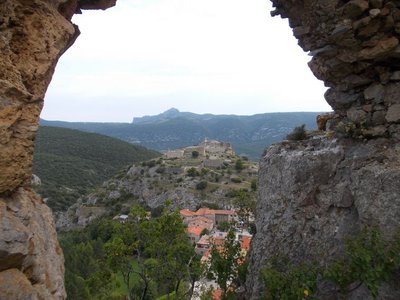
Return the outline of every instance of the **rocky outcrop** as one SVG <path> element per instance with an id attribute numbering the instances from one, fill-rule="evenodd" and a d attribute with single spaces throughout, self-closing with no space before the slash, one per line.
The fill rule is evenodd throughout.
<path id="1" fill-rule="evenodd" d="M 65 299 L 64 280 L 64 260 L 62 254 L 62 250 L 58 244 L 52 212 L 33 191 L 20 187 L 11 197 L 0 197 L 0 299 Z"/>
<path id="2" fill-rule="evenodd" d="M 280 15 L 284 18 L 289 18 L 289 23 L 300 46 L 312 56 L 309 65 L 315 76 L 323 81 L 329 88 L 325 95 L 326 100 L 332 107 L 336 114 L 336 121 L 331 123 L 332 128 L 341 121 L 354 123 L 359 129 L 379 127 L 379 130 L 370 129 L 365 135 L 382 136 L 389 136 L 399 131 L 398 124 L 400 120 L 399 98 L 400 76 L 400 5 L 398 1 L 382 0 L 353 0 L 349 1 L 335 0 L 305 0 L 301 1 L 283 0 L 271 0 L 276 9 L 271 15 Z"/>
<path id="3" fill-rule="evenodd" d="M 58 244 L 52 214 L 45 204 L 28 188 L 32 175 L 32 167 L 33 141 L 38 127 L 39 115 L 42 109 L 44 96 L 59 57 L 71 46 L 79 34 L 79 29 L 69 21 L 73 14 L 83 9 L 105 9 L 115 4 L 115 0 L 2 0 L 0 6 L 0 183 L 0 299 L 60 299 L 65 298 L 63 278 L 63 254 Z"/>
<path id="4" fill-rule="evenodd" d="M 400 144 L 392 139 L 384 138 L 366 141 L 360 141 L 348 139 L 337 140 L 319 136 L 310 140 L 297 142 L 287 141 L 270 147 L 261 159 L 259 178 L 259 198 L 257 208 L 257 233 L 252 244 L 248 283 L 248 299 L 259 299 L 260 292 L 265 288 L 258 277 L 264 261 L 279 254 L 289 257 L 294 263 L 306 260 L 324 263 L 341 255 L 344 247 L 344 239 L 355 233 L 363 226 L 378 225 L 387 237 L 391 237 L 400 227 Z M 380 293 L 387 295 L 383 299 L 400 299 L 400 286 L 388 286 Z M 363 291 L 362 299 L 373 299 L 367 291 Z M 348 295 L 346 299 L 361 299 L 359 294 Z M 320 299 L 328 299 L 325 294 Z M 333 293 L 333 299 L 337 296 Z"/>
<path id="5" fill-rule="evenodd" d="M 287 18 L 299 45 L 312 56 L 309 66 L 317 78 L 323 80 L 328 89 L 324 97 L 334 110 L 334 115 L 321 116 L 318 120 L 319 130 L 334 129 L 339 140 L 326 137 L 314 138 L 308 141 L 286 142 L 270 147 L 262 158 L 260 166 L 259 193 L 257 212 L 257 232 L 252 245 L 246 298 L 257 299 L 264 289 L 259 277 L 259 272 L 266 260 L 278 254 L 286 255 L 294 262 L 311 259 L 322 263 L 342 255 L 344 246 L 344 237 L 350 236 L 366 225 L 377 225 L 389 237 L 400 228 L 400 149 L 399 145 L 400 135 L 400 2 L 387 0 L 301 0 L 271 0 L 275 8 L 272 14 Z M 400 299 L 399 286 L 385 286 L 380 293 L 380 299 Z M 372 298 L 365 289 L 361 288 L 350 295 L 346 299 L 367 299 Z M 331 291 L 332 299 L 337 299 L 337 295 Z M 319 299 L 328 299 L 326 295 Z"/>

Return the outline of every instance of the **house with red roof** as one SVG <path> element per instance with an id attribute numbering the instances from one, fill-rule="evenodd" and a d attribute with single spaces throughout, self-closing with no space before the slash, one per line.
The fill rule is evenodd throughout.
<path id="1" fill-rule="evenodd" d="M 192 217 L 188 222 L 188 227 L 201 227 L 205 228 L 210 232 L 214 227 L 214 222 L 208 218 L 207 218 L 203 216 L 194 216 L 196 217 Z"/>
<path id="2" fill-rule="evenodd" d="M 194 219 L 193 218 L 201 216 L 206 218 L 214 222 L 215 225 L 217 225 L 221 222 L 229 222 L 233 221 L 236 217 L 236 212 L 233 210 L 214 210 L 207 208 L 201 208 L 194 212 L 187 209 L 182 209 L 180 212 L 181 217 L 184 219 L 184 224 L 188 224 L 190 220 Z"/>
<path id="3" fill-rule="evenodd" d="M 195 244 L 200 240 L 201 236 L 201 234 L 205 228 L 199 227 L 188 227 L 186 230 L 189 238 L 193 244 Z"/>
<path id="4" fill-rule="evenodd" d="M 196 244 L 195 251 L 197 254 L 202 256 L 211 249 L 210 235 L 203 235 L 200 239 Z"/>

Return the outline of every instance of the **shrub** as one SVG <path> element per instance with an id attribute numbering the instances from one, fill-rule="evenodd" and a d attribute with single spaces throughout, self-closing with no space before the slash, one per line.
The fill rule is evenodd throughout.
<path id="1" fill-rule="evenodd" d="M 297 141 L 299 140 L 303 140 L 307 138 L 307 134 L 305 128 L 305 124 L 302 125 L 294 128 L 292 132 L 288 134 L 286 138 L 289 140 L 293 140 Z"/>
<path id="2" fill-rule="evenodd" d="M 234 183 L 241 183 L 242 181 L 243 180 L 239 177 L 235 177 L 231 178 L 231 181 Z"/>
<path id="3" fill-rule="evenodd" d="M 244 165 L 242 160 L 240 159 L 238 159 L 235 164 L 235 169 L 239 172 L 240 172 L 244 169 Z"/>
<path id="4" fill-rule="evenodd" d="M 163 174 L 164 174 L 166 169 L 164 169 L 166 168 L 162 166 L 158 168 L 157 167 L 156 173 Z"/>
<path id="5" fill-rule="evenodd" d="M 196 151 L 192 151 L 192 158 L 198 158 L 199 156 L 199 152 L 195 150 Z"/>
<path id="6" fill-rule="evenodd" d="M 324 273 L 324 277 L 332 281 L 340 289 L 342 293 L 347 293 L 350 285 L 354 283 L 364 284 L 370 291 L 373 297 L 377 297 L 379 288 L 382 283 L 388 281 L 400 267 L 400 234 L 392 241 L 387 241 L 383 239 L 382 234 L 378 228 L 364 229 L 355 237 L 346 241 L 346 252 L 344 258 L 336 261 L 330 265 Z"/>
<path id="7" fill-rule="evenodd" d="M 346 241 L 346 248 L 344 256 L 331 262 L 327 266 L 319 267 L 314 263 L 309 262 L 297 265 L 293 265 L 287 258 L 274 257 L 267 262 L 266 266 L 262 271 L 262 277 L 267 288 L 268 292 L 268 299 L 303 299 L 313 294 L 316 289 L 316 283 L 317 277 L 321 280 L 329 280 L 344 296 L 362 285 L 368 288 L 374 298 L 378 296 L 379 288 L 383 283 L 394 279 L 400 267 L 400 234 L 390 241 L 383 239 L 381 231 L 378 228 L 366 229 L 361 230 L 359 234 L 351 238 Z"/>
<path id="8" fill-rule="evenodd" d="M 276 256 L 269 260 L 266 266 L 262 271 L 262 278 L 267 287 L 267 299 L 303 299 L 316 292 L 317 285 L 318 269 L 313 264 L 305 265 L 304 264 L 295 266 L 289 262 L 288 258 Z"/>
<path id="9" fill-rule="evenodd" d="M 202 190 L 206 189 L 207 185 L 208 185 L 207 181 L 200 181 L 200 182 L 196 184 L 196 189 L 198 190 Z"/>
<path id="10" fill-rule="evenodd" d="M 189 169 L 188 168 L 187 175 L 190 177 L 195 177 L 200 175 L 200 173 L 193 167 Z"/>
<path id="11" fill-rule="evenodd" d="M 256 191 L 257 189 L 257 180 L 256 179 L 252 179 L 251 182 L 251 189 L 252 191 Z"/>

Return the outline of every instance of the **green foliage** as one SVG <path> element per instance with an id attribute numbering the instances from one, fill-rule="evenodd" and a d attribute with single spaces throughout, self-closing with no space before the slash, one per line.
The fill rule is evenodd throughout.
<path id="1" fill-rule="evenodd" d="M 73 231 L 66 233 L 60 234 L 60 244 L 63 249 L 65 260 L 65 279 L 67 294 L 70 299 L 79 299 L 108 298 L 110 291 L 112 273 L 105 261 L 104 243 L 111 237 L 114 232 L 120 230 L 120 224 L 107 220 L 103 222 L 98 221 L 92 224 L 82 231 Z"/>
<path id="2" fill-rule="evenodd" d="M 208 269 L 208 277 L 215 280 L 223 292 L 222 299 L 227 299 L 229 283 L 235 281 L 233 280 L 237 278 L 240 264 L 242 263 L 244 258 L 242 257 L 240 252 L 241 248 L 239 242 L 235 240 L 235 234 L 232 228 L 228 233 L 225 239 L 224 243 L 221 248 L 214 244 L 211 250 L 210 263 Z"/>
<path id="3" fill-rule="evenodd" d="M 195 150 L 196 151 L 192 151 L 192 158 L 198 158 L 199 156 L 199 152 Z"/>
<path id="4" fill-rule="evenodd" d="M 262 271 L 262 277 L 267 289 L 267 299 L 276 300 L 281 300 L 303 299 L 306 297 L 315 293 L 317 286 L 318 269 L 313 264 L 305 265 L 292 265 L 287 258 L 283 258 L 278 256 L 271 259 L 267 262 L 266 266 Z"/>
<path id="5" fill-rule="evenodd" d="M 141 206 L 133 206 L 130 212 L 128 221 L 123 224 L 108 219 L 98 220 L 94 222 L 82 231 L 69 232 L 61 235 L 61 244 L 64 251 L 66 262 L 66 285 L 69 298 L 74 299 L 110 299 L 114 295 L 124 296 L 129 295 L 130 299 L 153 299 L 165 295 L 176 295 L 176 299 L 181 299 L 188 291 L 189 279 L 191 285 L 198 279 L 202 271 L 199 260 L 195 254 L 193 247 L 188 240 L 182 220 L 178 213 L 169 211 L 168 206 L 158 218 L 149 219 L 146 211 Z M 117 279 L 122 283 L 124 289 L 118 288 L 116 283 Z"/>
<path id="6" fill-rule="evenodd" d="M 256 191 L 257 189 L 257 179 L 252 179 L 251 182 L 251 187 L 252 191 Z"/>
<path id="7" fill-rule="evenodd" d="M 293 140 L 295 141 L 307 139 L 307 134 L 305 128 L 305 124 L 302 125 L 294 128 L 292 132 L 287 135 L 286 138 L 289 140 Z"/>
<path id="8" fill-rule="evenodd" d="M 142 162 L 142 166 L 146 167 L 146 166 L 150 168 L 155 167 L 156 165 L 156 161 L 154 160 L 148 160 L 150 161 L 146 161 Z"/>
<path id="9" fill-rule="evenodd" d="M 345 294 L 349 292 L 350 285 L 355 283 L 364 284 L 370 291 L 373 296 L 377 297 L 379 288 L 382 283 L 388 281 L 400 267 L 400 234 L 392 241 L 387 241 L 383 239 L 382 234 L 376 227 L 370 230 L 364 229 L 355 237 L 346 241 L 346 252 L 344 258 L 336 261 L 328 267 L 324 274 L 326 278 L 330 280 L 338 286 L 341 292 Z"/>
<path id="10" fill-rule="evenodd" d="M 200 175 L 200 174 L 197 170 L 197 169 L 193 167 L 187 170 L 187 176 L 191 177 L 195 177 Z"/>
<path id="11" fill-rule="evenodd" d="M 233 183 L 241 183 L 242 181 L 243 180 L 239 177 L 232 177 L 231 180 Z"/>
<path id="12" fill-rule="evenodd" d="M 256 201 L 253 194 L 252 194 L 245 190 L 241 189 L 242 190 L 237 191 L 233 202 L 235 207 L 239 209 L 237 211 L 239 219 L 248 225 L 250 216 L 255 214 L 256 205 Z"/>
<path id="13" fill-rule="evenodd" d="M 112 176 L 123 167 L 131 163 L 149 159 L 159 155 L 157 152 L 148 150 L 140 146 L 136 146 L 113 138 L 96 134 L 82 132 L 75 130 L 53 127 L 40 127 L 35 142 L 35 151 L 33 161 L 33 173 L 39 176 L 43 184 L 37 187 L 37 191 L 45 198 L 49 198 L 47 204 L 55 211 L 64 210 L 74 203 L 78 198 Z"/>
<path id="14" fill-rule="evenodd" d="M 206 181 L 200 181 L 200 182 L 196 184 L 196 189 L 199 190 L 205 190 L 207 188 L 208 184 L 208 182 Z"/>
<path id="15" fill-rule="evenodd" d="M 227 221 L 222 221 L 217 224 L 217 229 L 220 231 L 224 232 L 228 232 L 231 226 L 231 224 Z"/>
<path id="16" fill-rule="evenodd" d="M 313 294 L 316 289 L 317 276 L 321 280 L 327 280 L 333 283 L 342 294 L 345 295 L 362 285 L 368 288 L 374 298 L 378 297 L 379 287 L 385 282 L 387 282 L 394 278 L 400 267 L 400 234 L 396 235 L 392 240 L 385 240 L 382 235 L 379 229 L 375 228 L 370 229 L 366 228 L 352 238 L 347 239 L 345 255 L 342 258 L 335 260 L 326 266 L 320 267 L 314 263 L 295 265 L 291 264 L 287 258 L 275 257 L 269 260 L 266 266 L 262 271 L 262 276 L 268 290 L 267 299 L 302 299 Z"/>
<path id="17" fill-rule="evenodd" d="M 204 228 L 200 235 L 200 236 L 207 235 L 210 233 L 208 229 L 206 228 Z"/>
<path id="18" fill-rule="evenodd" d="M 244 165 L 242 160 L 241 159 L 238 159 L 237 161 L 236 159 L 235 168 L 238 172 L 240 172 L 244 169 Z"/>
<path id="19" fill-rule="evenodd" d="M 257 231 L 255 223 L 249 223 L 248 230 L 250 234 L 254 235 L 258 232 Z"/>

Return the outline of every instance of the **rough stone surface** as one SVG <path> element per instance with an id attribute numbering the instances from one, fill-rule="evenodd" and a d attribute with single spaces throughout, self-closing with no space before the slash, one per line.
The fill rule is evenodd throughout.
<path id="1" fill-rule="evenodd" d="M 116 0 L 1 0 L 0 5 L 0 181 L 0 299 L 62 299 L 66 298 L 63 279 L 64 273 L 62 251 L 58 244 L 53 218 L 50 209 L 28 188 L 32 175 L 31 170 L 34 138 L 38 127 L 39 115 L 42 109 L 44 96 L 59 57 L 72 45 L 79 33 L 78 27 L 72 24 L 70 18 L 81 9 L 105 9 L 114 5 Z"/>
<path id="2" fill-rule="evenodd" d="M 76 11 L 80 9 L 81 5 L 92 9 L 97 8 L 105 9 L 115 4 L 115 0 L 81 0 L 34 0 L 30 1 L 18 0 L 5 0 L 0 3 L 0 141 L 0 192 L 12 191 L 21 185 L 28 184 L 31 177 L 31 169 L 34 137 L 38 127 L 38 120 L 43 104 L 44 96 L 59 58 L 74 41 L 79 34 L 79 30 L 69 20 Z"/>
<path id="3" fill-rule="evenodd" d="M 65 299 L 64 280 L 64 261 L 62 252 L 57 239 L 52 212 L 33 191 L 20 187 L 11 197 L 0 197 L 0 299 Z"/>
<path id="4" fill-rule="evenodd" d="M 283 0 L 271 0 L 276 10 L 271 13 L 288 19 L 294 35 L 298 40 L 300 46 L 312 56 L 309 66 L 317 78 L 321 79 L 329 89 L 325 95 L 327 102 L 331 105 L 339 119 L 345 122 L 350 121 L 363 132 L 370 127 L 376 126 L 371 121 L 373 113 L 383 108 L 374 106 L 382 103 L 386 93 L 383 110 L 388 110 L 390 103 L 400 98 L 390 91 L 392 87 L 391 81 L 399 80 L 400 58 L 400 48 L 399 44 L 400 34 L 400 2 L 387 0 L 353 0 L 349 1 L 331 0 L 305 0 L 301 1 Z M 355 115 L 346 113 L 351 108 L 355 111 L 360 111 L 364 105 L 372 105 L 370 113 L 366 118 L 348 118 Z M 392 119 L 388 119 L 384 123 L 387 133 Z"/>
<path id="5" fill-rule="evenodd" d="M 392 139 L 380 138 L 364 142 L 360 141 L 328 139 L 324 137 L 316 137 L 311 140 L 299 142 L 285 142 L 271 146 L 261 160 L 259 176 L 259 198 L 257 206 L 257 233 L 252 243 L 246 299 L 259 299 L 263 286 L 258 276 L 264 261 L 275 255 L 287 255 L 294 263 L 309 259 L 323 263 L 342 255 L 344 246 L 344 238 L 356 233 L 361 226 L 378 225 L 387 237 L 391 237 L 400 227 L 400 144 Z M 379 299 L 400 299 L 400 285 L 382 287 Z M 352 294 L 348 295 L 343 299 L 373 299 L 367 290 L 362 288 Z M 331 293 L 332 299 L 338 299 L 336 293 Z M 328 299 L 326 294 L 316 299 Z M 330 292 L 322 289 L 323 293 Z"/>
<path id="6" fill-rule="evenodd" d="M 389 107 L 386 117 L 386 120 L 389 122 L 400 122 L 400 104 L 394 104 Z"/>

